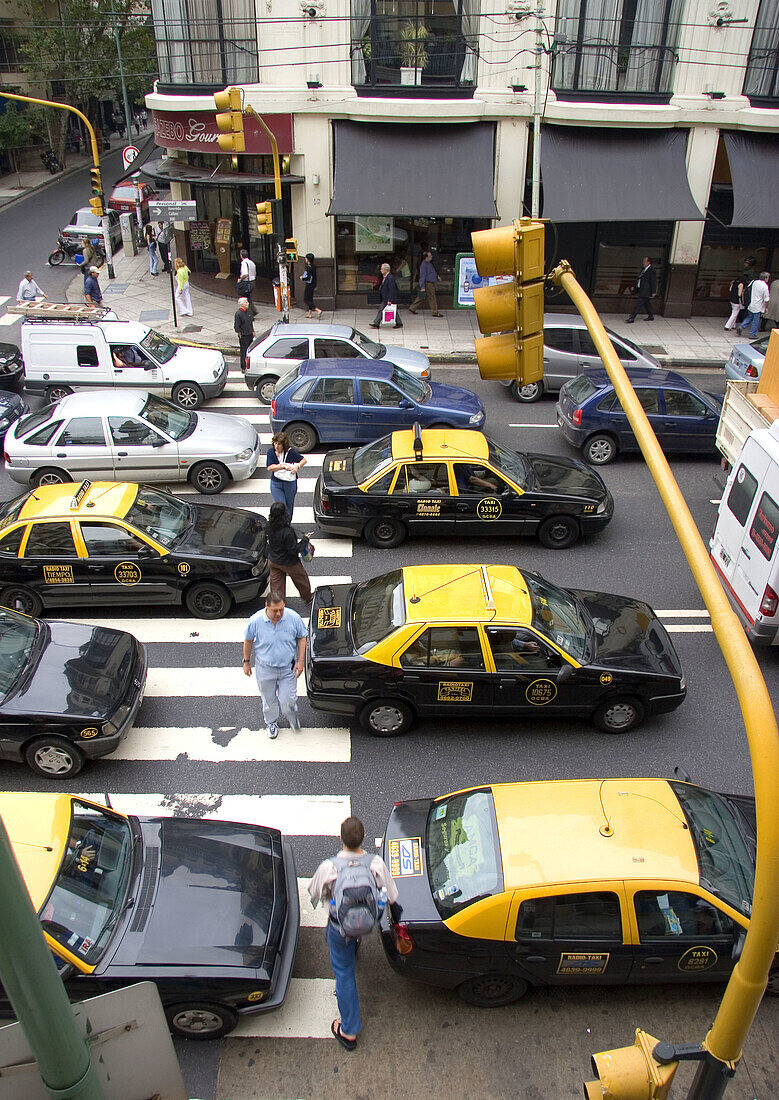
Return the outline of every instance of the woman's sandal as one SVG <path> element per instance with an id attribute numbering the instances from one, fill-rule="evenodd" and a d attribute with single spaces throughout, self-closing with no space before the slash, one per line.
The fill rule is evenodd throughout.
<path id="1" fill-rule="evenodd" d="M 353 1051 L 357 1045 L 357 1038 L 348 1039 L 341 1033 L 340 1020 L 333 1020 L 331 1027 L 331 1031 L 333 1035 L 347 1051 Z"/>

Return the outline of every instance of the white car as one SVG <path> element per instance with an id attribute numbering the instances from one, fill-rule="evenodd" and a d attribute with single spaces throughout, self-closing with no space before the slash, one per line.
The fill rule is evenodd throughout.
<path id="1" fill-rule="evenodd" d="M 96 216 L 90 207 L 84 207 L 76 210 L 68 223 L 62 230 L 62 234 L 67 238 L 75 238 L 81 241 L 84 237 L 95 238 L 104 238 L 104 232 L 101 219 Z M 122 244 L 122 236 L 118 213 L 114 210 L 107 210 L 109 221 L 111 243 L 112 251 L 116 251 Z"/>
<path id="2" fill-rule="evenodd" d="M 253 426 L 240 417 L 220 413 L 187 411 L 160 397 L 141 390 L 94 390 L 70 395 L 19 420 L 6 434 L 4 445 L 6 470 L 12 479 L 26 486 L 78 482 L 84 479 L 149 482 L 172 482 L 188 480 L 201 494 L 219 493 L 229 482 L 247 479 L 255 472 L 260 456 L 260 440 Z"/>
<path id="3" fill-rule="evenodd" d="M 245 372 L 246 386 L 255 391 L 261 403 L 269 405 L 273 398 L 276 381 L 295 366 L 308 359 L 368 359 L 385 361 L 400 367 L 416 377 L 430 380 L 430 366 L 428 357 L 421 352 L 396 346 L 387 346 L 349 326 L 343 325 L 307 324 L 286 324 L 278 322 L 255 339 L 248 349 L 248 367 Z"/>

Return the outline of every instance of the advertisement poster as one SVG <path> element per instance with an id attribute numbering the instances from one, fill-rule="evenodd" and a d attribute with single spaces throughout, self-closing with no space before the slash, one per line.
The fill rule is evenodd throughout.
<path id="1" fill-rule="evenodd" d="M 355 251 L 359 253 L 391 252 L 393 247 L 394 231 L 394 221 L 393 217 L 375 216 L 355 216 Z"/>
<path id="2" fill-rule="evenodd" d="M 466 254 L 458 253 L 455 260 L 455 308 L 466 309 L 475 309 L 473 294 L 474 289 L 513 281 L 513 276 L 482 277 L 478 274 L 473 254 Z"/>
<path id="3" fill-rule="evenodd" d="M 211 248 L 211 239 L 209 223 L 194 221 L 189 224 L 190 243 L 193 250 L 202 250 Z"/>

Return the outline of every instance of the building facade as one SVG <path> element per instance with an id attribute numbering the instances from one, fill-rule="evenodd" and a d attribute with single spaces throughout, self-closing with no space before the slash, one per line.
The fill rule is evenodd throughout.
<path id="1" fill-rule="evenodd" d="M 621 310 L 647 254 L 660 273 L 659 310 L 672 317 L 724 312 L 730 283 L 751 256 L 758 270 L 779 265 L 779 0 L 746 0 L 737 11 L 725 0 L 541 0 L 538 11 L 522 0 L 251 0 L 152 0 L 160 79 L 146 102 L 154 118 L 156 141 L 167 155 L 144 169 L 170 185 L 174 197 L 197 199 L 198 223 L 180 238 L 196 271 L 218 272 L 217 225 L 236 271 L 239 247 L 247 246 L 261 273 L 272 278 L 274 261 L 266 238 L 256 234 L 254 204 L 274 196 L 270 148 L 260 126 L 246 116 L 246 153 L 235 157 L 218 151 L 213 91 L 236 85 L 277 136 L 282 162 L 285 231 L 317 257 L 321 306 L 363 306 L 375 302 L 379 264 L 390 262 L 404 302 L 415 294 L 420 255 L 430 247 L 440 275 L 439 302 L 451 307 L 456 256 L 470 251 L 470 233 L 531 213 L 534 103 L 540 116 L 540 214 L 547 221 L 548 264 L 566 257 L 599 309 Z"/>

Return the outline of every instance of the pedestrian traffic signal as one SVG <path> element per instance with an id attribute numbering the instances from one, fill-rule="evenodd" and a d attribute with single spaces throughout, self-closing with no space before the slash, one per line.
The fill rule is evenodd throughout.
<path id="1" fill-rule="evenodd" d="M 103 192 L 102 185 L 101 172 L 99 167 L 95 166 L 90 169 L 91 188 L 93 195 L 102 197 Z"/>
<path id="2" fill-rule="evenodd" d="M 296 239 L 292 238 L 287 238 L 285 242 L 286 260 L 290 263 L 295 263 L 298 259 L 298 244 Z"/>
<path id="3" fill-rule="evenodd" d="M 218 146 L 224 152 L 243 153 L 245 149 L 244 122 L 242 108 L 242 96 L 241 89 L 233 87 L 216 93 L 213 96 L 216 107 L 223 113 L 216 114 L 216 124 L 220 134 L 217 139 Z"/>
<path id="4" fill-rule="evenodd" d="M 274 231 L 273 220 L 273 201 L 266 201 L 256 204 L 257 228 L 258 235 L 273 235 Z"/>
<path id="5" fill-rule="evenodd" d="M 516 379 L 519 386 L 541 381 L 543 373 L 544 248 L 544 224 L 539 221 L 523 217 L 510 226 L 474 232 L 472 238 L 476 268 L 481 278 L 501 276 L 504 280 L 494 285 L 474 289 L 474 300 L 480 331 L 488 335 L 475 341 L 477 359 L 481 376 L 486 379 Z"/>
<path id="6" fill-rule="evenodd" d="M 584 1083 L 585 1100 L 666 1100 L 678 1065 L 677 1061 L 661 1064 L 652 1055 L 659 1041 L 637 1027 L 635 1041 L 633 1046 L 601 1052 L 592 1056 L 592 1068 L 599 1080 Z"/>
<path id="7" fill-rule="evenodd" d="M 89 205 L 93 213 L 96 217 L 101 218 L 104 216 L 104 212 L 102 196 L 90 198 Z"/>

